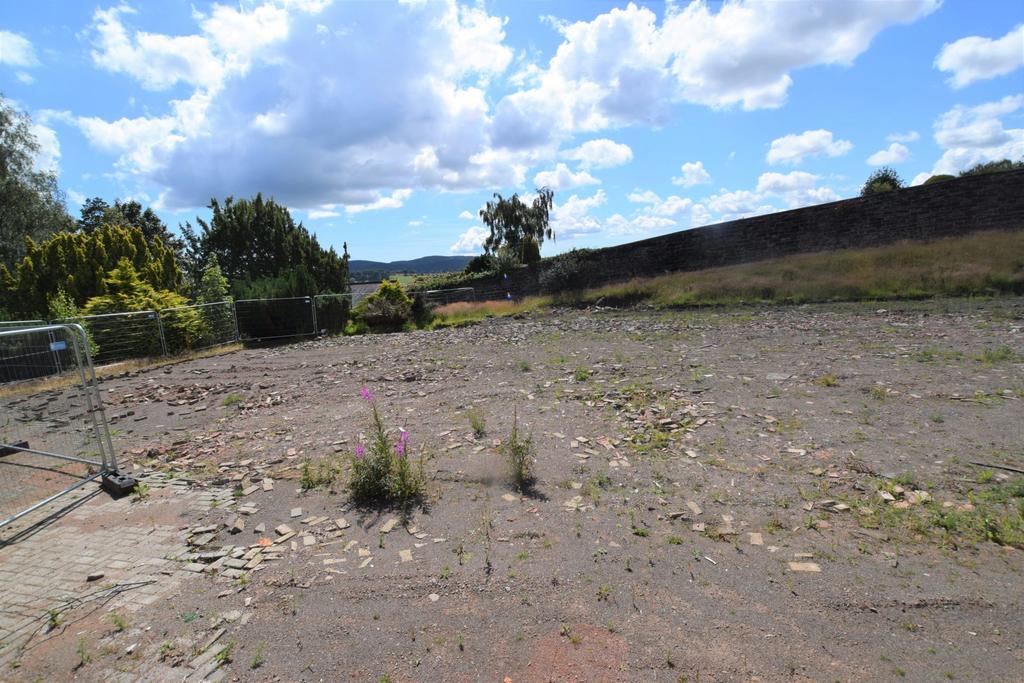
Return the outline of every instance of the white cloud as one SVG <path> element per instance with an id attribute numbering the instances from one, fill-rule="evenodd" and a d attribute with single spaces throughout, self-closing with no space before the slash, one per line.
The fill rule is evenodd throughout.
<path id="1" fill-rule="evenodd" d="M 476 216 L 469 211 L 463 210 L 458 216 L 459 219 L 468 220 L 475 220 Z"/>
<path id="2" fill-rule="evenodd" d="M 378 196 L 370 202 L 359 204 L 347 204 L 345 207 L 346 212 L 350 214 L 385 209 L 400 208 L 404 203 L 412 194 L 412 189 L 399 189 L 392 192 L 390 196 Z"/>
<path id="3" fill-rule="evenodd" d="M 886 136 L 886 141 L 891 142 L 905 143 L 917 141 L 920 137 L 919 132 L 912 130 L 905 133 L 893 133 Z"/>
<path id="4" fill-rule="evenodd" d="M 688 187 L 711 182 L 711 176 L 705 169 L 701 161 L 683 163 L 681 167 L 682 176 L 678 177 L 673 177 L 672 182 L 677 185 Z"/>
<path id="5" fill-rule="evenodd" d="M 564 158 L 579 161 L 580 168 L 587 169 L 600 169 L 621 166 L 633 160 L 633 152 L 629 146 L 606 139 L 594 139 L 586 142 L 576 148 L 563 153 Z"/>
<path id="6" fill-rule="evenodd" d="M 18 34 L 4 30 L 0 30 L 0 64 L 15 67 L 31 67 L 39 64 L 32 43 L 26 38 Z"/>
<path id="7" fill-rule="evenodd" d="M 729 220 L 774 212 L 776 208 L 765 203 L 765 198 L 762 194 L 746 190 L 739 190 L 735 191 L 723 191 L 708 198 L 704 203 L 709 210 L 721 216 L 720 220 Z"/>
<path id="8" fill-rule="evenodd" d="M 534 183 L 539 187 L 547 187 L 556 191 L 570 189 L 581 186 L 593 184 L 600 184 L 600 180 L 582 170 L 574 174 L 564 163 L 558 163 L 555 169 L 537 173 L 534 178 Z"/>
<path id="9" fill-rule="evenodd" d="M 729 2 L 715 12 L 707 2 L 692 2 L 682 9 L 669 4 L 660 23 L 654 11 L 632 4 L 611 10 L 587 22 L 548 21 L 563 35 L 563 41 L 531 89 L 510 94 L 496 105 L 495 142 L 513 148 L 548 143 L 568 133 L 593 131 L 633 124 L 661 124 L 668 118 L 672 102 L 690 102 L 718 108 L 739 105 L 746 109 L 781 106 L 792 82 L 790 72 L 805 67 L 828 64 L 849 65 L 866 50 L 875 35 L 891 25 L 910 23 L 936 9 L 939 0 L 847 0 L 841 3 L 813 0 L 806 2 Z"/>
<path id="10" fill-rule="evenodd" d="M 951 86 L 958 89 L 980 80 L 989 79 L 1009 73 L 1024 65 L 1024 24 L 1021 24 L 999 39 L 993 39 L 977 36 L 969 36 L 944 45 L 933 65 L 938 69 L 952 74 L 948 81 Z"/>
<path id="11" fill-rule="evenodd" d="M 796 208 L 839 200 L 839 196 L 832 188 L 816 186 L 821 176 L 799 171 L 794 171 L 787 174 L 771 172 L 764 173 L 759 176 L 756 192 L 760 194 L 762 198 L 775 197 L 781 198 L 786 204 L 788 208 Z"/>
<path id="12" fill-rule="evenodd" d="M 897 142 L 893 142 L 887 149 L 877 151 L 867 158 L 868 165 L 878 166 L 903 163 L 910 158 L 910 152 L 907 147 Z"/>
<path id="13" fill-rule="evenodd" d="M 797 164 L 801 162 L 807 157 L 837 157 L 845 154 L 853 148 L 852 143 L 846 140 L 833 140 L 833 132 L 823 129 L 805 131 L 800 134 L 790 134 L 776 139 L 772 141 L 766 157 L 767 162 L 772 165 L 783 164 Z"/>
<path id="14" fill-rule="evenodd" d="M 341 215 L 339 211 L 336 210 L 336 205 L 328 204 L 316 209 L 311 209 L 307 211 L 307 215 L 310 220 L 315 220 L 319 219 L 337 217 Z"/>
<path id="15" fill-rule="evenodd" d="M 599 189 L 591 197 L 580 197 L 574 193 L 568 199 L 556 205 L 551 217 L 551 226 L 557 239 L 572 239 L 581 235 L 600 232 L 604 229 L 601 221 L 590 215 L 591 211 L 606 204 L 607 196 L 603 190 Z"/>
<path id="16" fill-rule="evenodd" d="M 18 71 L 15 75 L 16 79 L 21 83 L 26 85 L 30 85 L 34 83 L 35 79 L 32 75 L 26 72 L 22 71 Z"/>
<path id="17" fill-rule="evenodd" d="M 60 173 L 59 161 L 61 154 L 59 141 L 55 131 L 41 122 L 32 123 L 31 130 L 39 147 L 35 160 L 35 166 L 38 171 Z"/>
<path id="18" fill-rule="evenodd" d="M 629 202 L 637 203 L 650 204 L 656 203 L 661 201 L 659 196 L 651 190 L 639 191 L 641 190 L 635 190 L 627 196 Z"/>
<path id="19" fill-rule="evenodd" d="M 450 252 L 454 254 L 464 255 L 477 254 L 481 252 L 483 247 L 484 242 L 490 234 L 489 230 L 480 226 L 473 226 L 460 234 L 456 242 L 450 248 Z"/>
<path id="20" fill-rule="evenodd" d="M 934 139 L 945 151 L 933 168 L 930 175 L 945 174 L 955 174 L 979 163 L 1004 159 L 1019 160 L 1024 158 L 1024 128 L 1004 128 L 1001 117 L 1015 112 L 1024 106 L 1024 94 L 1018 94 L 972 107 L 959 105 L 939 117 L 934 124 Z"/>

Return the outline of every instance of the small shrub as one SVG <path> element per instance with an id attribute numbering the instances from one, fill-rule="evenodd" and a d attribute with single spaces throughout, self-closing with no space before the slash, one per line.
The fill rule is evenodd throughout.
<path id="1" fill-rule="evenodd" d="M 375 292 L 362 300 L 353 310 L 353 314 L 368 325 L 371 329 L 383 331 L 399 331 L 412 317 L 413 301 L 399 282 L 394 280 L 385 280 Z"/>
<path id="2" fill-rule="evenodd" d="M 230 393 L 222 400 L 221 404 L 225 407 L 229 407 L 235 405 L 244 401 L 244 397 L 240 394 L 236 393 Z"/>
<path id="3" fill-rule="evenodd" d="M 535 481 L 532 468 L 534 448 L 532 437 L 528 436 L 524 438 L 520 435 L 517 416 L 515 415 L 510 436 L 501 446 L 501 453 L 505 459 L 513 485 L 522 492 L 532 486 Z"/>
<path id="4" fill-rule="evenodd" d="M 896 171 L 889 167 L 882 167 L 871 174 L 865 182 L 861 190 L 861 197 L 898 190 L 904 187 L 904 183 Z"/>
<path id="5" fill-rule="evenodd" d="M 411 462 L 408 443 L 409 433 L 403 429 L 399 430 L 399 438 L 393 444 L 390 440 L 373 395 L 365 388 L 360 392 L 371 408 L 371 442 L 368 446 L 361 443 L 356 444 L 351 461 L 351 473 L 349 488 L 353 499 L 360 503 L 406 505 L 421 497 L 425 489 L 422 457 L 415 467 Z"/>
<path id="6" fill-rule="evenodd" d="M 341 475 L 340 465 L 333 459 L 324 459 L 316 461 L 305 460 L 302 466 L 300 478 L 300 485 L 303 490 L 324 489 L 330 488 Z"/>
<path id="7" fill-rule="evenodd" d="M 579 367 L 575 371 L 574 376 L 575 382 L 584 382 L 588 380 L 592 375 L 592 371 L 588 368 L 584 367 Z"/>
<path id="8" fill-rule="evenodd" d="M 486 435 L 486 421 L 481 411 L 475 407 L 471 407 L 466 411 L 466 415 L 474 434 L 475 438 L 481 438 Z"/>
<path id="9" fill-rule="evenodd" d="M 540 288 L 543 293 L 552 294 L 581 290 L 591 285 L 591 268 L 588 262 L 588 258 L 592 251 L 587 249 L 575 249 L 563 254 L 553 257 L 546 262 L 546 266 L 539 277 Z"/>

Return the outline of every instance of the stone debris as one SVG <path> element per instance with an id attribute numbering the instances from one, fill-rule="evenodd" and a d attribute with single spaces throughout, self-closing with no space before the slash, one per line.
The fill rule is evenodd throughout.
<path id="1" fill-rule="evenodd" d="M 812 572 L 816 573 L 821 571 L 820 567 L 817 563 L 811 562 L 788 562 L 788 566 L 791 571 L 798 572 Z"/>
<path id="2" fill-rule="evenodd" d="M 409 549 L 403 549 L 399 551 L 399 555 L 402 563 L 409 562 L 413 560 L 412 551 Z"/>
<path id="3" fill-rule="evenodd" d="M 286 524 L 282 524 L 275 528 L 275 532 L 280 536 L 283 536 L 294 533 L 291 527 Z"/>
<path id="4" fill-rule="evenodd" d="M 398 523 L 398 518 L 391 518 L 386 521 L 380 529 L 380 532 L 386 534 L 391 532 L 395 527 Z"/>

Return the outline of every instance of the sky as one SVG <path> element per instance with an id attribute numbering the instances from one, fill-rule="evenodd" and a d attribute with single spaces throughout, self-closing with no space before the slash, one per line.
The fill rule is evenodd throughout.
<path id="1" fill-rule="evenodd" d="M 554 241 L 544 243 L 545 256 L 580 247 L 602 247 L 732 219 L 854 197 L 869 174 L 882 165 L 892 166 L 909 185 L 997 158 L 1024 159 L 1024 3 L 1014 0 L 817 0 L 641 3 L 583 2 L 247 0 L 226 4 L 179 0 L 124 3 L 37 0 L 0 6 L 0 93 L 33 119 L 40 150 L 37 166 L 56 171 L 73 216 L 87 197 L 134 199 L 153 207 L 169 226 L 209 216 L 210 198 L 272 196 L 328 246 L 348 245 L 352 258 L 390 261 L 432 254 L 478 254 L 487 231 L 478 212 L 493 194 L 531 196 L 542 185 L 555 190 Z"/>

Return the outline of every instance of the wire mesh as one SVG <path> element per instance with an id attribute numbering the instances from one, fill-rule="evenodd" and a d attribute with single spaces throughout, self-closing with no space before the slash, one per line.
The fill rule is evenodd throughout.
<path id="1" fill-rule="evenodd" d="M 220 302 L 194 305 L 160 310 L 159 315 L 164 333 L 167 353 L 174 354 L 205 349 L 237 341 L 237 331 L 234 304 L 230 301 Z"/>
<path id="2" fill-rule="evenodd" d="M 314 296 L 314 302 L 316 326 L 320 334 L 337 334 L 343 331 L 351 317 L 353 294 L 326 294 Z"/>
<path id="3" fill-rule="evenodd" d="M 444 305 L 457 302 L 473 301 L 476 299 L 474 287 L 465 287 L 463 288 L 457 288 L 437 290 L 428 290 L 419 292 L 422 296 L 425 303 L 431 307 Z"/>
<path id="4" fill-rule="evenodd" d="M 42 320 L 25 320 L 21 321 L 0 321 L 0 330 L 13 329 L 20 329 L 44 326 L 46 322 Z"/>
<path id="5" fill-rule="evenodd" d="M 108 364 L 135 358 L 142 358 L 163 355 L 167 352 L 161 323 L 158 314 L 154 311 L 139 311 L 88 316 L 58 321 L 79 323 L 85 328 L 89 338 L 93 361 L 99 364 Z"/>
<path id="6" fill-rule="evenodd" d="M 295 297 L 291 298 L 241 300 L 235 301 L 235 310 L 238 327 L 238 340 L 263 340 L 312 335 L 316 334 L 315 312 L 312 297 Z"/>
<path id="7" fill-rule="evenodd" d="M 55 325 L 26 329 L 0 331 L 0 527 L 25 508 L 76 487 L 84 480 L 116 466 L 108 429 L 87 348 L 84 330 L 76 325 Z"/>

